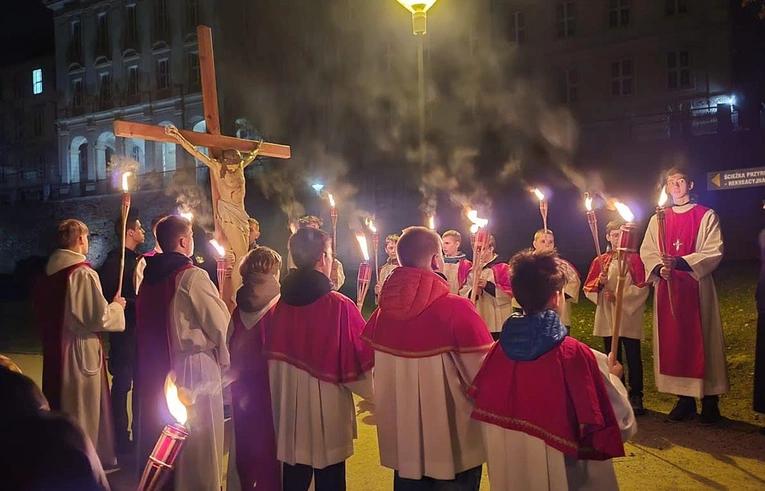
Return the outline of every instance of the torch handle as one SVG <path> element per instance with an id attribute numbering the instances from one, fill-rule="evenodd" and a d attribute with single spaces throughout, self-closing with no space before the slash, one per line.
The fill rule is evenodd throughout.
<path id="1" fill-rule="evenodd" d="M 126 255 L 125 257 L 126 239 L 126 227 L 130 206 L 130 202 L 129 197 L 127 200 L 123 195 L 122 212 L 121 247 L 122 245 L 120 266 L 117 291 L 116 296 L 122 296 L 122 289 L 124 274 Z"/>
<path id="2" fill-rule="evenodd" d="M 476 304 L 478 295 L 477 291 L 480 278 L 480 274 L 482 269 L 482 263 L 486 239 L 488 236 L 488 232 L 484 229 L 477 232 L 474 245 L 473 270 L 473 282 L 470 294 L 470 301 Z"/>
<path id="3" fill-rule="evenodd" d="M 663 208 L 657 208 L 656 212 L 657 220 L 658 242 L 659 249 L 661 254 L 665 254 L 667 250 L 666 237 L 666 223 L 665 214 Z M 671 280 L 665 280 L 667 285 L 670 308 L 673 319 L 676 319 L 671 283 Z"/>
<path id="4" fill-rule="evenodd" d="M 609 361 L 612 365 L 616 358 L 616 353 L 618 353 L 619 342 L 624 291 L 627 271 L 623 264 L 623 261 L 620 260 L 619 265 L 619 277 L 618 275 L 615 296 L 615 303 L 613 321 L 611 348 L 611 352 L 609 354 Z M 620 255 L 625 253 L 619 252 Z M 613 359 L 610 355 L 613 354 Z"/>
<path id="5" fill-rule="evenodd" d="M 596 250 L 597 257 L 599 261 L 600 269 L 601 273 L 605 272 L 604 266 L 599 239 L 599 235 L 597 229 L 597 220 L 595 216 L 594 212 L 588 212 L 588 223 L 590 227 L 594 242 Z"/>

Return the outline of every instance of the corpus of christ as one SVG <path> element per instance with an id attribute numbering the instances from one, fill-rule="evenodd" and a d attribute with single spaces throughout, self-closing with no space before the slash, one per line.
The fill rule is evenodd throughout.
<path id="1" fill-rule="evenodd" d="M 203 171 L 192 186 L 201 198 L 194 206 L 177 182 L 162 191 L 176 203 L 146 217 L 140 210 L 157 208 L 144 165 L 129 154 L 113 156 L 109 170 L 119 189 L 119 214 L 103 217 L 115 247 L 97 264 L 91 244 L 103 239 L 93 220 L 72 210 L 49 231 L 56 246 L 29 280 L 30 322 L 38 336 L 42 357 L 12 352 L 0 356 L 0 447 L 9 469 L 0 473 L 8 489 L 343 491 L 347 490 L 612 490 L 636 488 L 635 458 L 668 433 L 692 435 L 688 446 L 742 431 L 738 413 L 725 401 L 738 391 L 729 353 L 726 296 L 717 286 L 725 255 L 722 215 L 700 190 L 708 179 L 686 159 L 674 159 L 654 172 L 651 190 L 634 192 L 606 173 L 581 172 L 566 154 L 564 138 L 549 129 L 567 118 L 562 111 L 543 123 L 532 164 L 481 165 L 485 151 L 426 130 L 426 106 L 435 105 L 422 77 L 438 60 L 425 40 L 427 11 L 437 2 L 397 1 L 409 9 L 418 46 L 419 141 L 406 143 L 406 181 L 421 203 L 403 201 L 405 222 L 380 203 L 399 200 L 394 191 L 384 200 L 364 196 L 374 178 L 333 161 L 331 141 L 319 151 L 297 135 L 272 144 L 255 131 L 224 135 L 211 27 L 198 26 L 195 31 L 204 131 L 191 131 L 188 124 L 151 124 L 137 117 L 114 118 L 113 137 L 177 147 Z M 758 307 L 753 411 L 765 414 L 765 323 Z M 680 478 L 652 475 L 656 489 L 714 486 L 684 469 Z M 740 464 L 754 488 L 765 482 L 762 458 Z M 619 62 L 619 93 L 629 71 Z M 525 23 L 515 15 L 516 42 Z M 765 231 L 758 240 L 765 262 Z"/>

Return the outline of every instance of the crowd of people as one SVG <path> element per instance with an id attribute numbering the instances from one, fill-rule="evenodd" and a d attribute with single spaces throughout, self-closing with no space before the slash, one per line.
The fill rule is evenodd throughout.
<path id="1" fill-rule="evenodd" d="M 716 213 L 688 199 L 694 184 L 685 170 L 672 168 L 665 177 L 674 205 L 666 210 L 667 251 L 659 240 L 655 216 L 638 251 L 620 244 L 620 222 L 606 226 L 607 253 L 593 261 L 583 285 L 577 270 L 557 253 L 552 230 L 538 230 L 530 248 L 514 254 L 508 263 L 498 258 L 494 236 L 474 265 L 461 250 L 462 236 L 454 229 L 441 234 L 417 225 L 385 238 L 386 259 L 374 290 L 377 309 L 366 321 L 353 301 L 337 291 L 346 278 L 329 236 L 317 217 L 304 217 L 288 242 L 288 274 L 281 279 L 282 257 L 274 250 L 256 244 L 261 232 L 257 220 L 250 220 L 250 250 L 236 267 L 243 281 L 231 313 L 209 274 L 193 264 L 194 232 L 189 220 L 175 215 L 157 217 L 150 226 L 157 246 L 148 254 L 137 253 L 146 235 L 137 217 L 127 218 L 125 248 L 112 251 L 97 273 L 86 262 L 89 228 L 78 220 L 65 220 L 58 226 L 58 245 L 34 291 L 36 317 L 42 333 L 44 350 L 42 392 L 30 380 L 6 367 L 0 373 L 19 395 L 17 404 L 3 409 L 1 427 L 12 427 L 14 418 L 34 418 L 69 435 L 50 451 L 69 452 L 80 466 L 50 471 L 71 482 L 89 482 L 78 489 L 108 489 L 103 470 L 118 466 L 117 456 L 134 452 L 142 468 L 164 426 L 174 422 L 164 399 L 165 379 L 171 373 L 188 412 L 188 436 L 171 477 L 171 485 L 180 490 L 256 489 L 294 491 L 346 489 L 346 460 L 353 454 L 357 428 L 356 397 L 375 413 L 381 465 L 394 470 L 394 490 L 436 489 L 479 490 L 484 463 L 493 489 L 619 489 L 612 459 L 624 455 L 624 443 L 638 431 L 635 416 L 643 414 L 642 319 L 650 285 L 654 285 L 653 346 L 657 389 L 679 397 L 667 420 L 677 422 L 692 419 L 701 398 L 700 424 L 714 424 L 720 417 L 717 398 L 729 390 L 721 321 L 711 274 L 722 259 L 722 239 Z M 571 304 L 578 302 L 580 289 L 597 306 L 593 334 L 603 338 L 603 353 L 571 337 Z M 616 347 L 611 336 L 616 308 L 617 254 L 626 254 L 628 269 L 621 307 L 621 335 Z M 228 470 L 224 469 L 224 407 L 230 405 L 234 431 Z M 30 465 L 19 465 L 18 479 L 43 479 Z M 109 358 L 105 356 L 101 333 L 110 333 Z M 118 282 L 122 253 L 125 257 L 123 283 Z M 128 416 L 128 392 L 132 389 L 132 420 Z M 115 233 L 122 236 L 122 220 L 116 221 Z M 626 356 L 627 378 L 622 365 L 622 350 Z"/>

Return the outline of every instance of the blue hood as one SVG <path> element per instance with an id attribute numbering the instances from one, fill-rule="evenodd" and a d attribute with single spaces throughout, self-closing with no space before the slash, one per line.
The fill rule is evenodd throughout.
<path id="1" fill-rule="evenodd" d="M 505 354 L 514 361 L 531 361 L 536 359 L 548 352 L 562 342 L 568 334 L 568 329 L 563 326 L 557 313 L 552 310 L 548 310 L 525 316 L 516 314 L 506 320 L 501 333 L 499 343 Z"/>

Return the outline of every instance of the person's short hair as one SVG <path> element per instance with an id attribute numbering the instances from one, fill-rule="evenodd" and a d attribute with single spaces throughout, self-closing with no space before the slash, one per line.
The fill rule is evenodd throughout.
<path id="1" fill-rule="evenodd" d="M 89 230 L 86 224 L 76 219 L 67 219 L 60 222 L 57 227 L 57 247 L 64 249 L 68 249 L 75 246 L 80 236 L 89 234 Z"/>
<path id="2" fill-rule="evenodd" d="M 538 240 L 540 236 L 546 235 L 550 235 L 554 237 L 554 234 L 552 230 L 548 228 L 549 229 L 540 229 L 535 232 L 533 239 L 533 241 L 537 241 Z"/>
<path id="3" fill-rule="evenodd" d="M 153 218 L 150 223 L 152 232 L 154 232 L 158 223 L 169 215 L 168 213 L 161 213 Z"/>
<path id="4" fill-rule="evenodd" d="M 566 279 L 557 252 L 553 250 L 539 250 L 527 249 L 514 254 L 509 263 L 511 286 L 516 300 L 527 314 L 532 314 L 542 311 L 547 305 L 552 297 L 564 287 Z"/>
<path id="5" fill-rule="evenodd" d="M 607 234 L 615 230 L 620 230 L 622 226 L 625 222 L 618 220 L 612 220 L 607 223 L 606 228 L 606 232 Z"/>
<path id="6" fill-rule="evenodd" d="M 438 234 L 428 228 L 421 226 L 413 226 L 405 229 L 397 244 L 397 257 L 400 265 L 404 267 L 412 267 L 417 268 L 424 267 L 426 261 L 429 261 L 432 256 L 439 253 L 442 249 L 442 241 Z"/>
<path id="7" fill-rule="evenodd" d="M 400 240 L 400 236 L 397 234 L 390 234 L 385 238 L 385 242 L 386 244 L 389 242 L 396 243 Z"/>
<path id="8" fill-rule="evenodd" d="M 323 226 L 323 221 L 318 217 L 312 215 L 308 215 L 299 218 L 298 223 L 298 228 L 306 228 L 315 225 L 319 228 Z"/>
<path id="9" fill-rule="evenodd" d="M 262 246 L 259 246 L 248 252 L 244 257 L 239 267 L 240 276 L 245 277 L 250 273 L 271 274 L 275 274 L 280 270 L 282 262 L 282 258 L 277 252 L 270 248 Z"/>
<path id="10" fill-rule="evenodd" d="M 448 230 L 442 234 L 442 238 L 453 237 L 456 241 L 461 243 L 461 233 L 455 230 Z"/>
<path id="11" fill-rule="evenodd" d="M 685 177 L 686 181 L 693 182 L 693 177 L 689 168 L 683 165 L 676 165 L 668 170 L 665 177 L 669 178 L 669 176 L 678 174 Z"/>
<path id="12" fill-rule="evenodd" d="M 13 418 L 21 416 L 30 416 L 43 409 L 48 409 L 48 402 L 40 389 L 31 378 L 19 372 L 13 371 L 5 367 L 0 367 L 0 397 L 4 403 L 0 405 L 0 421 L 8 421 Z"/>
<path id="13" fill-rule="evenodd" d="M 136 224 L 139 218 L 137 211 L 131 209 L 128 214 L 126 222 L 126 230 L 135 230 Z M 122 237 L 122 216 L 116 218 L 114 222 L 114 227 L 115 235 L 120 238 Z"/>
<path id="14" fill-rule="evenodd" d="M 187 219 L 183 217 L 175 215 L 169 215 L 159 221 L 156 227 L 156 240 L 163 251 L 167 252 L 174 251 L 178 245 L 180 238 L 186 235 L 192 228 L 191 222 Z"/>
<path id="15" fill-rule="evenodd" d="M 255 224 L 254 225 L 259 228 L 260 228 L 260 224 L 258 220 L 254 218 L 250 217 L 249 219 L 248 217 L 248 223 L 251 225 Z"/>
<path id="16" fill-rule="evenodd" d="M 22 373 L 22 372 L 18 365 L 14 362 L 8 357 L 4 355 L 0 354 L 0 367 L 2 367 L 17 373 Z"/>
<path id="17" fill-rule="evenodd" d="M 298 269 L 313 269 L 317 263 L 325 252 L 327 245 L 332 243 L 332 237 L 326 232 L 320 229 L 310 227 L 301 228 L 289 238 L 289 249 L 295 265 Z"/>

